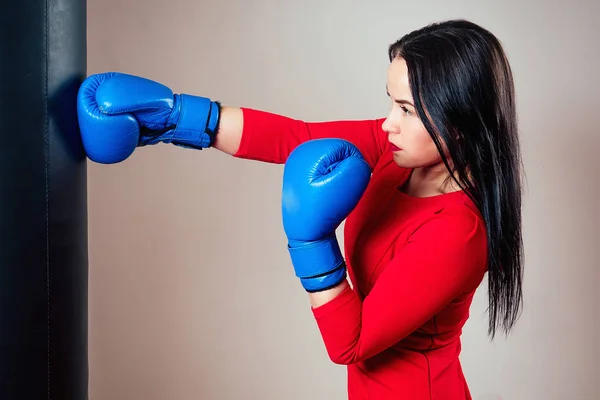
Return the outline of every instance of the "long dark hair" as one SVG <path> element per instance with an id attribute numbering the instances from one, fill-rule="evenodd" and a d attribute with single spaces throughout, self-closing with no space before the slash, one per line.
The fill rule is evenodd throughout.
<path id="1" fill-rule="evenodd" d="M 390 63 L 397 57 L 403 58 L 407 64 L 411 89 L 416 110 L 440 152 L 443 161 L 457 184 L 469 194 L 485 219 L 488 241 L 489 334 L 493 339 L 500 325 L 507 335 L 519 318 L 522 303 L 523 253 L 521 222 L 521 159 L 512 71 L 500 41 L 486 29 L 466 20 L 450 20 L 429 25 L 407 34 L 389 47 Z M 442 151 L 442 141 L 446 146 L 451 159 L 450 164 Z"/>

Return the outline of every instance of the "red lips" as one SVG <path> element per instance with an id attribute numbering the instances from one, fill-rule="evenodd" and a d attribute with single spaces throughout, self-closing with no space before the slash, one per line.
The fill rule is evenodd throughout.
<path id="1" fill-rule="evenodd" d="M 390 144 L 390 148 L 392 152 L 398 151 L 402 150 L 402 149 L 398 147 L 391 143 Z"/>

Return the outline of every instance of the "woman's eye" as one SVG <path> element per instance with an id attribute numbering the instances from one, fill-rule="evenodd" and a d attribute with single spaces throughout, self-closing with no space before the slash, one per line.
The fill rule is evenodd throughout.
<path id="1" fill-rule="evenodd" d="M 403 112 L 407 115 L 410 115 L 410 111 L 405 107 L 401 106 L 400 108 L 401 108 Z"/>

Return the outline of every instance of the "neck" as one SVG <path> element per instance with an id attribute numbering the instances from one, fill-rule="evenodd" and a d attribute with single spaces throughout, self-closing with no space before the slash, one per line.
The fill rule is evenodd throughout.
<path id="1" fill-rule="evenodd" d="M 450 176 L 443 162 L 432 166 L 415 168 L 406 182 L 402 187 L 402 191 L 409 195 L 417 197 L 428 197 L 453 192 L 461 189 Z"/>

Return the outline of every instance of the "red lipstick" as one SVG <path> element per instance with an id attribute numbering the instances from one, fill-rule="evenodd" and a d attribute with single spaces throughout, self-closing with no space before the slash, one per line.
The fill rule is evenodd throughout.
<path id="1" fill-rule="evenodd" d="M 390 148 L 392 152 L 394 152 L 402 150 L 402 149 L 398 147 L 391 143 L 390 144 Z"/>

